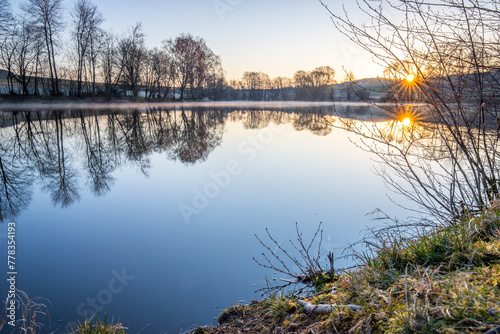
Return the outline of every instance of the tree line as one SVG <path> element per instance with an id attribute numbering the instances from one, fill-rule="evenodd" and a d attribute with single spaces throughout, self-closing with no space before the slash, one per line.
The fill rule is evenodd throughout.
<path id="1" fill-rule="evenodd" d="M 13 16 L 9 0 L 0 0 L 0 66 L 6 70 L 7 89 L 9 94 L 61 96 L 59 95 L 88 96 L 104 95 L 108 98 L 121 94 L 130 95 L 137 99 L 141 91 L 146 99 L 156 98 L 165 99 L 176 94 L 175 89 L 182 100 L 189 89 L 191 99 L 199 99 L 206 97 L 216 98 L 217 91 L 224 87 L 224 76 L 220 58 L 210 49 L 202 38 L 186 34 L 182 34 L 172 39 L 163 40 L 161 47 L 147 48 L 141 22 L 137 24 L 121 35 L 116 35 L 103 29 L 104 17 L 92 0 L 77 0 L 71 8 L 69 15 L 69 22 L 65 22 L 65 14 L 61 0 L 27 0 L 20 5 L 20 15 Z M 62 36 L 65 29 L 70 32 L 70 43 L 63 43 Z"/>
<path id="2" fill-rule="evenodd" d="M 334 89 L 333 85 L 337 83 L 335 79 L 335 70 L 328 66 L 322 66 L 308 72 L 301 70 L 297 71 L 292 78 L 279 76 L 271 79 L 269 75 L 263 72 L 249 71 L 245 72 L 240 80 L 231 80 L 228 84 L 229 89 L 226 95 L 226 99 L 237 100 L 307 100 L 311 101 L 328 100 L 333 100 Z"/>
<path id="3" fill-rule="evenodd" d="M 297 71 L 292 78 L 278 77 L 271 79 L 266 73 L 251 71 L 245 72 L 240 80 L 226 81 L 220 57 L 213 52 L 202 38 L 184 34 L 163 41 L 161 47 L 147 48 L 145 41 L 145 34 L 139 22 L 120 35 L 103 29 L 104 17 L 92 0 L 76 0 L 67 14 L 62 6 L 63 0 L 26 0 L 20 6 L 20 15 L 12 15 L 10 0 L 0 0 L 0 66 L 6 73 L 3 93 L 14 95 L 39 95 L 89 97 L 103 96 L 107 99 L 124 95 L 149 100 L 191 99 L 196 100 L 332 100 L 335 70 L 328 66 L 318 67 L 311 71 Z M 65 44 L 63 31 L 69 31 L 69 41 Z"/>

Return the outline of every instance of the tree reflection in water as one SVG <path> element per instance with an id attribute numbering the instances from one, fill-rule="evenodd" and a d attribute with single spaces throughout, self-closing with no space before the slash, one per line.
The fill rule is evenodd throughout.
<path id="1" fill-rule="evenodd" d="M 28 207 L 35 182 L 39 184 L 42 190 L 49 193 L 54 206 L 66 207 L 81 199 L 80 191 L 84 186 L 95 196 L 104 196 L 110 191 L 114 183 L 113 172 L 125 164 L 131 164 L 146 177 L 151 166 L 151 156 L 155 153 L 165 153 L 168 158 L 190 165 L 206 161 L 211 152 L 221 144 L 226 121 L 241 122 L 245 129 L 262 129 L 271 124 L 292 124 L 296 131 L 307 130 L 322 136 L 329 134 L 333 129 L 323 121 L 323 116 L 317 111 L 290 108 L 276 110 L 220 108 L 198 108 L 184 109 L 148 108 L 144 110 L 133 109 L 107 110 L 82 110 L 21 112 L 3 113 L 0 119 L 0 221 L 12 218 Z"/>

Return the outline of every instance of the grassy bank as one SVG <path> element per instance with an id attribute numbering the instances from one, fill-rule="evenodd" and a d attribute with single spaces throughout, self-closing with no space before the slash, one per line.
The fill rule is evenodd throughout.
<path id="1" fill-rule="evenodd" d="M 220 314 L 218 327 L 198 327 L 194 333 L 403 333 L 500 333 L 500 202 L 489 210 L 474 216 L 467 216 L 445 228 L 437 228 L 414 238 L 404 238 L 400 236 L 389 236 L 380 244 L 375 257 L 365 257 L 359 268 L 337 275 L 323 274 L 315 280 L 315 291 L 306 296 L 275 294 L 261 301 L 254 301 L 248 305 L 231 306 Z M 87 323 L 85 333 L 90 333 Z"/>
<path id="2" fill-rule="evenodd" d="M 499 203 L 487 211 L 475 216 L 466 216 L 449 227 L 436 229 L 414 238 L 390 237 L 381 244 L 375 257 L 366 259 L 357 269 L 332 277 L 325 274 L 315 287 L 317 292 L 299 300 L 297 296 L 274 295 L 267 299 L 244 306 L 232 306 L 220 315 L 218 328 L 198 328 L 196 333 L 424 333 L 472 333 L 485 332 L 496 333 L 495 329 L 500 327 L 500 225 Z M 321 308 L 314 305 L 330 305 L 327 313 L 320 314 Z M 301 305 L 308 305 L 308 310 Z"/>

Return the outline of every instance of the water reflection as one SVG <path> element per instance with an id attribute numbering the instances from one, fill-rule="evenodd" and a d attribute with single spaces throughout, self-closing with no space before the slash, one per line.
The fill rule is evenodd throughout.
<path id="1" fill-rule="evenodd" d="M 360 121 L 352 118 L 333 118 L 330 123 L 337 121 L 336 126 L 347 130 L 360 138 L 358 146 L 374 155 L 376 163 L 375 170 L 384 180 L 390 190 L 397 194 L 402 194 L 418 208 L 418 212 L 421 216 L 430 217 L 433 221 L 448 224 L 450 220 L 460 218 L 465 214 L 482 210 L 490 205 L 500 191 L 499 178 L 498 144 L 500 139 L 498 129 L 499 120 L 493 115 L 481 116 L 472 104 L 461 114 L 459 119 L 448 119 L 428 106 L 422 105 L 408 105 L 386 110 L 388 115 L 392 115 L 394 119 L 375 122 Z"/>
<path id="2" fill-rule="evenodd" d="M 35 181 L 42 185 L 42 190 L 48 193 L 54 206 L 67 207 L 81 199 L 81 191 L 84 187 L 97 197 L 106 195 L 112 188 L 115 180 L 113 174 L 121 165 L 130 164 L 147 177 L 151 164 L 152 153 L 164 153 L 168 159 L 191 165 L 205 161 L 214 150 L 221 144 L 226 122 L 241 122 L 246 129 L 261 129 L 271 124 L 292 124 L 296 131 L 306 130 L 321 136 L 329 134 L 333 129 L 324 122 L 320 110 L 314 108 L 299 110 L 291 108 L 278 110 L 246 109 L 242 110 L 197 108 L 185 109 L 148 108 L 141 110 L 87 110 L 16 112 L 2 114 L 0 121 L 0 175 L 1 179 L 0 216 L 1 221 L 16 216 L 29 205 Z"/>
<path id="3" fill-rule="evenodd" d="M 1 188 L 0 205 L 0 218 L 2 221 L 7 218 L 14 216 L 27 207 L 30 201 L 31 195 L 31 187 L 33 182 L 33 178 L 29 177 L 25 171 L 21 163 L 15 159 L 15 153 L 12 141 L 5 143 L 0 143 L 0 184 Z"/>

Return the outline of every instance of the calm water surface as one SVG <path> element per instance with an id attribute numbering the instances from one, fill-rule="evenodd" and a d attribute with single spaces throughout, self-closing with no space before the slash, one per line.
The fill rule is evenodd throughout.
<path id="1" fill-rule="evenodd" d="M 367 213 L 379 207 L 399 217 L 407 215 L 387 199 L 384 184 L 372 171 L 371 156 L 352 145 L 346 132 L 326 126 L 322 118 L 328 107 L 312 107 L 300 108 L 249 109 L 241 108 L 216 108 L 46 111 L 7 113 L 0 115 L 1 200 L 0 207 L 2 217 L 0 247 L 7 249 L 7 222 L 14 221 L 17 226 L 17 287 L 32 297 L 46 297 L 53 330 L 67 330 L 72 321 L 83 320 L 85 313 L 99 312 L 122 322 L 133 334 L 148 326 L 143 333 L 176 332 L 178 328 L 188 329 L 193 324 L 212 324 L 223 307 L 261 297 L 254 290 L 264 286 L 264 278 L 275 274 L 260 267 L 251 259 L 263 251 L 254 234 L 264 236 L 266 226 L 277 239 L 294 238 L 296 222 L 307 237 L 312 235 L 321 220 L 325 233 L 322 253 L 334 249 L 338 255 L 344 246 L 359 239 L 361 230 L 373 225 Z M 3 297 L 7 287 L 3 279 L 0 291 Z M 367 110 L 360 109 L 359 114 L 365 118 Z"/>

